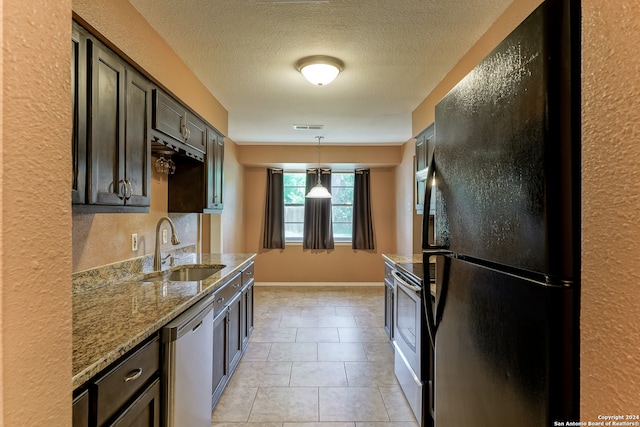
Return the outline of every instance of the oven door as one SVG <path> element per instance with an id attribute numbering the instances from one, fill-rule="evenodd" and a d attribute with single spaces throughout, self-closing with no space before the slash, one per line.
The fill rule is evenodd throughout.
<path id="1" fill-rule="evenodd" d="M 395 299 L 394 326 L 394 343 L 395 355 L 394 368 L 395 374 L 417 420 L 422 426 L 423 394 L 423 382 L 421 364 L 421 342 L 422 338 L 421 327 L 422 305 L 421 299 L 422 287 L 411 283 L 399 275 L 397 271 L 393 271 L 396 294 Z"/>

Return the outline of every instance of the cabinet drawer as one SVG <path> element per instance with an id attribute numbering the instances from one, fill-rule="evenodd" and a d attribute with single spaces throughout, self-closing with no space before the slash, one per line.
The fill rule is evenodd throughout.
<path id="1" fill-rule="evenodd" d="M 237 273 L 234 277 L 227 282 L 223 287 L 215 292 L 214 303 L 214 317 L 223 310 L 226 305 L 232 300 L 235 294 L 239 292 L 242 284 L 242 277 L 241 273 Z"/>
<path id="2" fill-rule="evenodd" d="M 101 425 L 116 413 L 124 403 L 134 396 L 159 369 L 159 354 L 160 350 L 159 337 L 155 338 L 128 357 L 100 379 L 94 382 L 97 396 L 97 424 Z"/>
<path id="3" fill-rule="evenodd" d="M 243 270 L 242 271 L 242 282 L 243 284 L 247 284 L 254 276 L 254 263 L 251 263 L 250 265 Z"/>

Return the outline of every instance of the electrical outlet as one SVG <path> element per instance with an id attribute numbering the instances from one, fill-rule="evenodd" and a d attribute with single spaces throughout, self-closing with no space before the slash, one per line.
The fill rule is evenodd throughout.
<path id="1" fill-rule="evenodd" d="M 132 251 L 137 251 L 138 249 L 138 237 L 137 233 L 133 233 L 131 236 L 131 247 Z"/>
<path id="2" fill-rule="evenodd" d="M 168 242 L 168 238 L 167 229 L 163 229 L 162 232 L 162 244 L 166 244 Z"/>

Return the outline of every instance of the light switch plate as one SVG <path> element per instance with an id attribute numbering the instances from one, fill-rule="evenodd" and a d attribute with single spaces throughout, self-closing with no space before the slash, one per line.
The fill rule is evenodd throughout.
<path id="1" fill-rule="evenodd" d="M 167 233 L 167 229 L 163 229 L 162 232 L 162 244 L 166 244 L 168 240 Z"/>
<path id="2" fill-rule="evenodd" d="M 137 251 L 138 249 L 138 237 L 137 233 L 133 233 L 131 236 L 131 247 L 132 251 Z"/>

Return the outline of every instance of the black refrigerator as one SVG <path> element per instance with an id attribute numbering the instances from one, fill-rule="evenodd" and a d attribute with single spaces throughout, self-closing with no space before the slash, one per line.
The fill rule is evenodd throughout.
<path id="1" fill-rule="evenodd" d="M 436 427 L 553 426 L 554 422 L 579 419 L 580 197 L 580 1 L 571 0 L 545 0 L 539 7 L 442 99 L 435 109 L 435 144 L 429 155 L 429 184 L 425 200 L 433 200 L 433 242 L 428 239 L 429 216 L 425 208 L 423 228 L 424 272 L 430 256 L 437 257 L 437 303 L 424 302 L 429 336 L 435 347 L 435 368 L 431 384 Z"/>

